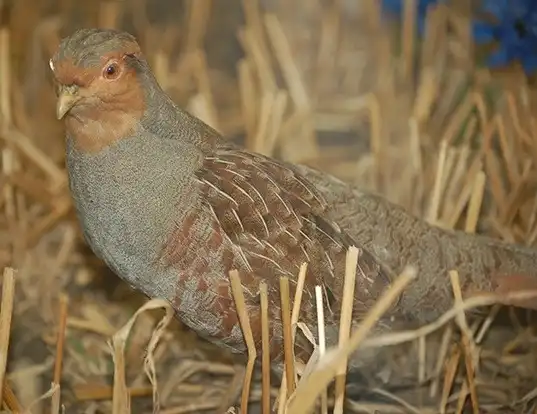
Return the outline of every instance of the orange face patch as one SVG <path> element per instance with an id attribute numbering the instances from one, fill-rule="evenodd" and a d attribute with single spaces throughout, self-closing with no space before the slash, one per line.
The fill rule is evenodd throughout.
<path id="1" fill-rule="evenodd" d="M 61 60 L 63 61 L 55 62 L 51 61 L 51 66 L 57 82 L 63 85 L 77 85 L 82 87 L 86 87 L 90 85 L 96 77 L 100 76 L 100 67 L 96 68 L 95 67 L 85 68 L 79 67 L 74 64 L 72 60 Z"/>
<path id="2" fill-rule="evenodd" d="M 66 116 L 65 123 L 68 134 L 73 140 L 78 150 L 90 153 L 97 153 L 117 141 L 130 136 L 135 132 L 137 124 L 145 111 L 145 100 L 143 90 L 134 70 L 126 65 L 123 57 L 119 60 L 123 73 L 118 79 L 110 80 L 102 76 L 102 71 L 111 59 L 117 59 L 116 54 L 109 54 L 101 59 L 102 65 L 90 68 L 81 68 L 73 65 L 72 61 L 63 61 L 52 65 L 58 82 L 67 85 L 75 84 L 79 86 L 80 103 Z"/>

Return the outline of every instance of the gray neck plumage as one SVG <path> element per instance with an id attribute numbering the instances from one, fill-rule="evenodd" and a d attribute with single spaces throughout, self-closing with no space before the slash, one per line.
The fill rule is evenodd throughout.
<path id="1" fill-rule="evenodd" d="M 177 205 L 191 180 L 190 174 L 186 172 L 185 163 L 195 164 L 195 158 L 186 156 L 182 158 L 181 146 L 174 140 L 162 140 L 148 134 L 148 136 L 127 138 L 96 154 L 82 153 L 75 148 L 71 139 L 67 138 L 67 164 L 72 195 L 83 228 L 93 237 L 102 237 L 128 243 L 138 237 L 147 242 L 155 241 L 169 230 L 170 224 L 177 220 Z"/>
<path id="2" fill-rule="evenodd" d="M 195 171 L 201 168 L 204 156 L 221 139 L 218 134 L 197 119 L 180 109 L 162 90 L 151 73 L 140 66 L 138 72 L 144 91 L 147 110 L 133 134 L 116 142 L 97 153 L 84 153 L 76 148 L 71 137 L 67 137 L 67 163 L 71 191 L 80 222 L 86 238 L 96 255 L 102 259 L 118 274 L 126 276 L 135 284 L 140 277 L 146 279 L 145 286 L 150 286 L 154 277 L 148 265 L 156 260 L 167 237 L 175 226 L 181 225 L 184 215 L 199 205 L 198 194 L 192 190 Z M 136 61 L 138 65 L 146 65 L 145 61 Z"/>
<path id="3" fill-rule="evenodd" d="M 116 273 L 146 277 L 142 268 L 156 259 L 167 236 L 182 219 L 182 215 L 199 201 L 191 189 L 194 172 L 200 167 L 204 156 L 197 143 L 202 137 L 200 130 L 192 127 L 192 117 L 178 109 L 166 95 L 147 96 L 149 109 L 132 136 L 121 139 L 98 153 L 80 152 L 69 135 L 66 141 L 66 159 L 72 196 L 84 234 L 93 251 L 111 267 Z"/>
<path id="4" fill-rule="evenodd" d="M 146 61 L 137 59 L 131 63 L 137 72 L 137 78 L 142 85 L 147 108 L 145 116 L 142 122 L 143 127 L 163 139 L 180 139 L 186 146 L 193 145 L 193 150 L 197 149 L 206 152 L 211 150 L 216 145 L 225 143 L 219 133 L 199 119 L 178 107 L 168 95 L 163 91 Z"/>

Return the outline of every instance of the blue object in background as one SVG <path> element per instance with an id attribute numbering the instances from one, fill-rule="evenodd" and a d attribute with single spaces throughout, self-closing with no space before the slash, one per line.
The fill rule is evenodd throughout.
<path id="1" fill-rule="evenodd" d="M 417 7 L 417 11 L 416 22 L 419 34 L 423 34 L 425 30 L 425 23 L 427 15 L 427 10 L 429 6 L 444 1 L 442 0 L 416 0 Z M 405 0 L 382 0 L 382 10 L 389 15 L 401 16 L 403 13 Z"/>
<path id="2" fill-rule="evenodd" d="M 537 3 L 533 0 L 482 0 L 481 11 L 490 14 L 494 19 L 493 23 L 482 20 L 474 21 L 472 25 L 472 31 L 476 44 L 496 43 L 498 47 L 487 59 L 487 65 L 494 68 L 505 66 L 518 60 L 527 74 L 533 73 L 537 68 Z"/>
<path id="3" fill-rule="evenodd" d="M 516 61 L 520 62 L 524 70 L 528 74 L 534 73 L 537 69 L 537 0 L 481 0 L 480 5 L 476 11 L 484 16 L 486 14 L 490 15 L 491 19 L 477 19 L 471 22 L 474 40 L 477 45 L 494 44 L 498 47 L 485 61 L 488 66 L 493 68 L 504 67 Z M 428 7 L 444 0 L 417 0 L 417 14 L 416 18 L 419 34 L 423 36 L 425 28 L 425 21 Z M 401 16 L 404 8 L 404 0 L 382 0 L 382 10 L 387 15 Z"/>

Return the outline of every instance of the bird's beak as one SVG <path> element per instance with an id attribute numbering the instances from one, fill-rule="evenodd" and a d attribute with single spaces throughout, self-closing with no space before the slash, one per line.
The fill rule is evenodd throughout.
<path id="1" fill-rule="evenodd" d="M 60 120 L 64 117 L 67 112 L 73 108 L 73 107 L 81 98 L 78 94 L 79 87 L 75 85 L 71 85 L 67 86 L 60 86 L 58 94 L 56 111 L 57 119 Z"/>

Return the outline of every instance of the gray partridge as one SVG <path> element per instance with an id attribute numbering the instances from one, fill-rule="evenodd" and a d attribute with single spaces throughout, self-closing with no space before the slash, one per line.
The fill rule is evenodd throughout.
<path id="1" fill-rule="evenodd" d="M 95 254 L 130 286 L 152 298 L 164 298 L 172 304 L 179 319 L 205 339 L 238 353 L 246 352 L 227 273 L 233 269 L 239 270 L 255 338 L 260 344 L 259 282 L 265 281 L 269 288 L 272 356 L 275 363 L 281 360 L 281 338 L 279 276 L 289 276 L 292 289 L 302 262 L 309 263 L 300 318 L 316 333 L 314 286 L 321 285 L 325 295 L 328 343 L 335 344 L 341 303 L 346 252 L 350 245 L 360 248 L 352 322 L 356 324 L 398 273 L 409 263 L 418 267 L 418 278 L 391 309 L 383 325 L 388 326 L 393 319 L 421 322 L 434 318 L 453 304 L 448 269 L 458 269 L 464 293 L 501 292 L 537 287 L 537 256 L 533 250 L 459 232 L 450 232 L 429 225 L 382 198 L 303 165 L 293 165 L 242 149 L 223 139 L 216 131 L 178 107 L 159 86 L 134 37 L 124 32 L 98 29 L 81 29 L 63 40 L 49 63 L 58 86 L 57 116 L 64 120 L 66 129 L 66 158 L 71 192 L 85 238 Z M 305 341 L 297 345 L 306 358 L 309 349 Z M 536 307 L 537 303 L 529 302 L 520 305 Z"/>

